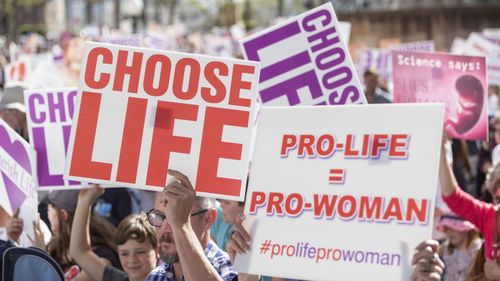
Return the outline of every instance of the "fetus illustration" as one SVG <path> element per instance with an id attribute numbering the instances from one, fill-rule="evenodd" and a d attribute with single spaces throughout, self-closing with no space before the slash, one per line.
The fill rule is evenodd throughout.
<path id="1" fill-rule="evenodd" d="M 445 122 L 445 129 L 449 134 L 462 135 L 472 129 L 479 120 L 480 118 L 484 100 L 484 90 L 480 80 L 471 75 L 462 75 L 456 80 L 455 87 L 458 93 L 458 106 L 456 114 L 456 118 L 449 117 Z"/>

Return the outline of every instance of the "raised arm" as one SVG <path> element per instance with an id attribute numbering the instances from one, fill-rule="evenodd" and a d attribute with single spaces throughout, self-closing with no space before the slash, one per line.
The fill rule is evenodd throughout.
<path id="1" fill-rule="evenodd" d="M 102 280 L 105 267 L 107 265 L 105 261 L 100 258 L 92 251 L 89 231 L 89 227 L 91 208 L 93 203 L 100 195 L 104 193 L 104 190 L 95 185 L 90 189 L 84 189 L 80 191 L 74 217 L 71 234 L 70 243 L 70 255 L 86 274 L 90 276 L 94 280 Z"/>
<path id="2" fill-rule="evenodd" d="M 454 192 L 457 186 L 458 185 L 451 167 L 447 162 L 446 155 L 445 141 L 442 142 L 441 150 L 440 163 L 439 172 L 439 176 L 442 192 L 444 196 L 448 196 Z"/>
<path id="3" fill-rule="evenodd" d="M 166 209 L 166 214 L 167 220 L 171 228 L 183 273 L 185 280 L 204 280 L 209 281 L 222 279 L 206 257 L 203 249 L 190 223 L 190 214 L 196 195 L 194 188 L 187 177 L 178 171 L 169 170 L 169 174 L 179 180 L 167 186 L 164 191 L 166 197 L 168 201 Z"/>

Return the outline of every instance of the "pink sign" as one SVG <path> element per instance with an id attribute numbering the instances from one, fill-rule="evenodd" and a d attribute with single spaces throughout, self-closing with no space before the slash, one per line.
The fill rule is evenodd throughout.
<path id="1" fill-rule="evenodd" d="M 486 64 L 484 57 L 450 55 L 452 54 L 393 51 L 394 103 L 442 102 L 446 104 L 445 128 L 448 135 L 455 138 L 474 140 L 487 140 L 488 125 L 487 120 L 487 97 Z"/>

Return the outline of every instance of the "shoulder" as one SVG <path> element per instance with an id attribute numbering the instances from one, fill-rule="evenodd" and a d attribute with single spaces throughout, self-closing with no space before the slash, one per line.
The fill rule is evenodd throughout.
<path id="1" fill-rule="evenodd" d="M 205 254 L 210 263 L 211 263 L 223 280 L 233 280 L 237 275 L 236 271 L 235 271 L 227 253 L 223 251 L 212 241 L 210 241 L 205 250 Z"/>
<path id="2" fill-rule="evenodd" d="M 129 281 L 128 275 L 124 272 L 114 267 L 110 266 L 106 266 L 103 275 L 103 280 L 118 281 Z"/>
<path id="3" fill-rule="evenodd" d="M 161 281 L 168 280 L 169 276 L 171 278 L 173 278 L 173 274 L 167 270 L 167 265 L 165 264 L 163 264 L 158 266 L 149 273 L 146 280 L 149 281 Z"/>

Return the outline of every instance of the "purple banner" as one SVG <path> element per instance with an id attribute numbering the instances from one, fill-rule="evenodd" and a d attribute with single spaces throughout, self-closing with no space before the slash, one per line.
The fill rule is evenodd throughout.
<path id="1" fill-rule="evenodd" d="M 37 170 L 39 185 L 39 189 L 68 188 L 72 188 L 79 187 L 82 183 L 73 181 L 67 181 L 63 179 L 64 166 L 66 157 L 66 152 L 68 145 L 72 119 L 74 108 L 74 103 L 77 91 L 76 88 L 65 88 L 63 89 L 24 91 L 27 108 L 27 116 L 30 139 L 37 153 Z"/>
<path id="2" fill-rule="evenodd" d="M 287 21 L 241 40 L 244 57 L 250 60 L 262 62 L 260 82 L 260 100 L 265 105 L 293 106 L 298 105 L 356 104 L 366 102 L 361 85 L 358 78 L 346 44 L 340 33 L 340 27 L 332 5 L 327 3 Z"/>

